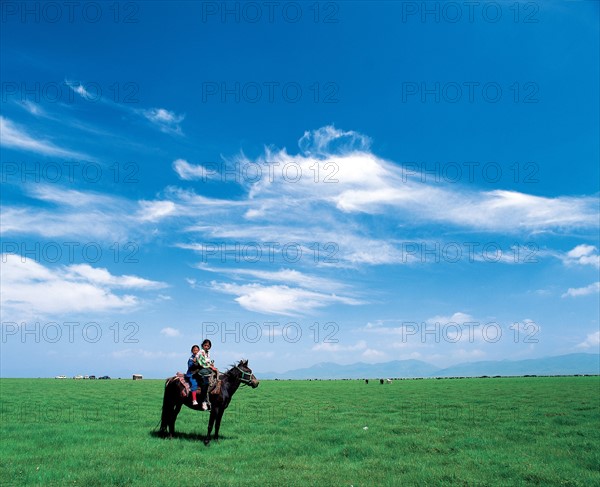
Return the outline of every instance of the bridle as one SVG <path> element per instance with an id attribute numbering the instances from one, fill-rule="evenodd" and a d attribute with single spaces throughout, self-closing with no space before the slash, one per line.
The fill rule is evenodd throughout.
<path id="1" fill-rule="evenodd" d="M 239 366 L 236 365 L 235 368 L 241 373 L 240 382 L 241 382 L 246 385 L 250 385 L 251 384 L 253 379 L 252 380 L 253 375 L 252 370 L 248 369 L 250 370 L 250 372 L 246 372 L 242 370 Z M 245 376 L 249 376 L 248 378 Z"/>

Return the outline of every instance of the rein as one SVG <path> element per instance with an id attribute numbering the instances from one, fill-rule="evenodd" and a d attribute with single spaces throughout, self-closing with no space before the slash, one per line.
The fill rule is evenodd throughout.
<path id="1" fill-rule="evenodd" d="M 253 377 L 252 371 L 248 372 L 246 372 L 241 369 L 236 364 L 235 368 L 241 373 L 240 382 L 241 382 L 246 385 L 250 385 L 252 381 L 252 375 Z M 249 378 L 244 377 L 249 375 Z"/>

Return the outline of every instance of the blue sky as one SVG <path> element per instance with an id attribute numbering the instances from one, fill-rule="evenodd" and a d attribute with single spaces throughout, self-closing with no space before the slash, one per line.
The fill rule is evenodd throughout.
<path id="1" fill-rule="evenodd" d="M 599 197 L 598 2 L 485 2 L 471 11 L 460 2 L 289 2 L 276 6 L 262 2 L 153 2 L 110 3 L 4 2 L 2 6 L 2 117 L 0 154 L 2 162 L 2 375 L 31 377 L 82 374 L 165 377 L 184 367 L 190 346 L 208 336 L 220 369 L 243 356 L 256 371 L 286 371 L 326 361 L 345 363 L 417 359 L 444 366 L 466 361 L 530 358 L 599 350 Z"/>

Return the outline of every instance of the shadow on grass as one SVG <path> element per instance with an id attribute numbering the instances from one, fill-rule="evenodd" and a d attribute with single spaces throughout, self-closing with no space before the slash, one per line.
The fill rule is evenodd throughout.
<path id="1" fill-rule="evenodd" d="M 198 442 L 196 441 L 204 441 L 207 435 L 197 433 L 175 432 L 172 439 Z M 162 439 L 170 439 L 169 436 L 164 434 L 157 430 L 153 430 L 148 434 L 152 437 Z M 220 435 L 218 440 L 211 439 L 211 443 L 215 442 L 218 443 L 224 440 L 228 440 L 235 439 L 237 436 Z"/>

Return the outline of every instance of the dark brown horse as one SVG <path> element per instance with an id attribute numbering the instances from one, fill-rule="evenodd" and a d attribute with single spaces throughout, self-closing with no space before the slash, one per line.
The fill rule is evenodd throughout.
<path id="1" fill-rule="evenodd" d="M 223 414 L 230 402 L 233 395 L 237 390 L 241 384 L 248 385 L 255 389 L 260 384 L 248 366 L 248 361 L 240 360 L 238 364 L 233 366 L 223 374 L 220 393 L 210 395 L 210 401 L 211 405 L 207 436 L 204 440 L 205 445 L 209 444 L 213 427 L 215 427 L 215 432 L 214 439 L 218 440 L 220 425 Z M 161 420 L 160 432 L 162 435 L 172 437 L 175 432 L 175 423 L 182 406 L 185 405 L 191 409 L 202 411 L 200 405 L 196 406 L 192 405 L 191 394 L 184 398 L 181 396 L 180 391 L 176 383 L 172 382 L 165 387 Z"/>

